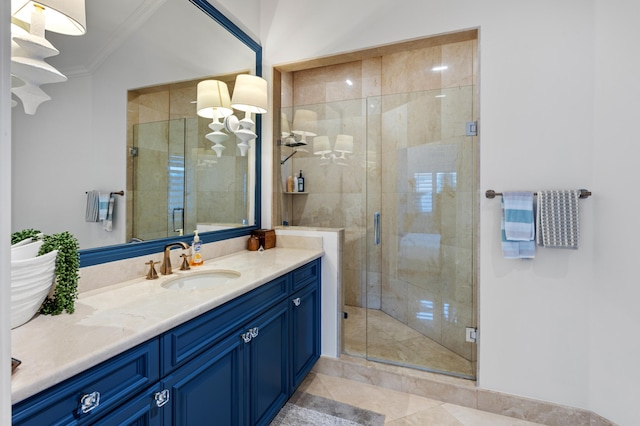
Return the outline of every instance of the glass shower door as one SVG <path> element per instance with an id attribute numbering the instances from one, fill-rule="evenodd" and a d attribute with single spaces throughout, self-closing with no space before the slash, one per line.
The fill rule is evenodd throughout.
<path id="1" fill-rule="evenodd" d="M 366 199 L 367 211 L 366 290 L 366 359 L 470 378 L 475 378 L 475 345 L 466 341 L 465 327 L 475 327 L 475 200 L 477 176 L 476 169 L 477 148 L 476 137 L 466 135 L 466 123 L 474 120 L 474 88 L 470 86 L 367 98 L 367 184 Z"/>
<path id="2" fill-rule="evenodd" d="M 185 226 L 185 119 L 144 123 L 134 125 L 133 198 L 132 236 L 142 240 L 148 240 L 178 235 Z"/>

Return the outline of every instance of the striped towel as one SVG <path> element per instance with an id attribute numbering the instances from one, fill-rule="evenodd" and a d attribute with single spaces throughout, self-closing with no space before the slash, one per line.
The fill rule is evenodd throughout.
<path id="1" fill-rule="evenodd" d="M 501 240 L 504 257 L 508 259 L 527 258 L 535 258 L 535 231 L 533 209 L 533 192 L 504 192 L 502 198 Z"/>
<path id="2" fill-rule="evenodd" d="M 108 192 L 99 192 L 98 195 L 99 202 L 98 215 L 98 220 L 103 221 L 107 219 L 108 210 L 109 206 L 109 201 L 111 197 Z"/>
<path id="3" fill-rule="evenodd" d="M 115 199 L 111 194 L 109 197 L 106 218 L 102 221 L 103 225 L 103 229 L 108 232 L 111 232 L 113 228 L 113 215 L 114 209 Z"/>
<path id="4" fill-rule="evenodd" d="M 537 210 L 537 245 L 546 247 L 567 248 L 578 249 L 579 235 L 579 210 L 578 201 L 580 194 L 580 190 L 562 190 L 558 191 L 538 191 Z"/>

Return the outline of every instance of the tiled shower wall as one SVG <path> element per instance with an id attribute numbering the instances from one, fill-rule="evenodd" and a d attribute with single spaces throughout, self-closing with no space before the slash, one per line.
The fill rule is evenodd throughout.
<path id="1" fill-rule="evenodd" d="M 323 120 L 319 126 L 318 134 L 329 134 L 333 144 L 336 134 L 344 133 L 354 135 L 354 152 L 343 166 L 335 162 L 321 165 L 310 138 L 307 150 L 298 152 L 282 166 L 282 180 L 303 170 L 308 195 L 282 195 L 282 219 L 299 226 L 345 227 L 344 268 L 344 304 L 380 309 L 470 360 L 474 357 L 472 346 L 464 342 L 464 327 L 475 324 L 475 200 L 477 176 L 477 139 L 465 136 L 465 121 L 477 117 L 477 40 L 465 41 L 399 51 L 356 61 L 282 74 L 282 108 L 291 117 L 297 107 L 312 106 Z M 425 215 L 416 209 L 418 193 L 413 170 L 423 170 L 426 163 L 429 170 L 456 171 L 455 189 L 445 178 L 443 189 L 434 196 L 432 215 Z M 382 246 L 376 246 L 371 241 L 372 213 L 380 210 L 382 218 Z M 447 72 L 435 72 L 431 69 L 442 64 L 448 65 Z M 447 94 L 447 102 L 441 105 L 435 95 Z M 283 146 L 282 157 L 288 155 L 292 150 Z"/>
<path id="2" fill-rule="evenodd" d="M 174 135 L 179 126 L 170 126 L 169 120 L 196 117 L 194 105 L 190 102 L 196 97 L 196 81 L 177 84 L 170 84 L 136 90 L 132 90 L 128 92 L 127 149 L 134 147 L 134 126 L 142 130 L 136 143 L 139 149 L 137 158 L 127 154 L 127 240 L 133 237 L 145 240 L 172 236 L 168 233 L 167 200 L 168 175 L 167 170 L 170 137 L 177 136 L 184 140 L 183 135 Z M 138 207 L 134 209 L 134 198 Z"/>

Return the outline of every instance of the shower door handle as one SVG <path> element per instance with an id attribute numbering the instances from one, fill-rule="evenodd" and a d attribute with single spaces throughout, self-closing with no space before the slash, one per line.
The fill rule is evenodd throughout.
<path id="1" fill-rule="evenodd" d="M 374 225 L 373 223 L 374 229 L 374 244 L 379 246 L 381 238 L 380 229 L 380 214 L 381 213 L 378 212 L 374 213 Z"/>
<path id="2" fill-rule="evenodd" d="M 172 214 L 172 218 L 173 232 L 179 232 L 179 230 L 184 230 L 184 208 L 178 208 L 173 208 Z M 180 218 L 181 222 L 180 224 L 180 228 L 176 228 L 176 212 L 180 212 Z"/>

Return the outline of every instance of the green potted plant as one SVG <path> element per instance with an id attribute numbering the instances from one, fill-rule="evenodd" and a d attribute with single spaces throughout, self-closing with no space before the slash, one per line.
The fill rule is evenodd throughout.
<path id="1" fill-rule="evenodd" d="M 73 313 L 75 309 L 74 304 L 78 294 L 77 290 L 79 275 L 79 245 L 77 239 L 70 233 L 65 231 L 57 234 L 42 236 L 43 243 L 37 255 L 42 255 L 50 252 L 54 250 L 58 250 L 55 265 L 55 279 L 53 295 L 46 298 L 40 308 L 40 313 L 50 315 L 57 315 L 65 311 L 68 313 Z M 32 229 L 27 229 L 13 233 L 11 237 L 11 244 L 15 244 L 28 238 L 36 239 L 42 234 L 40 231 Z"/>

